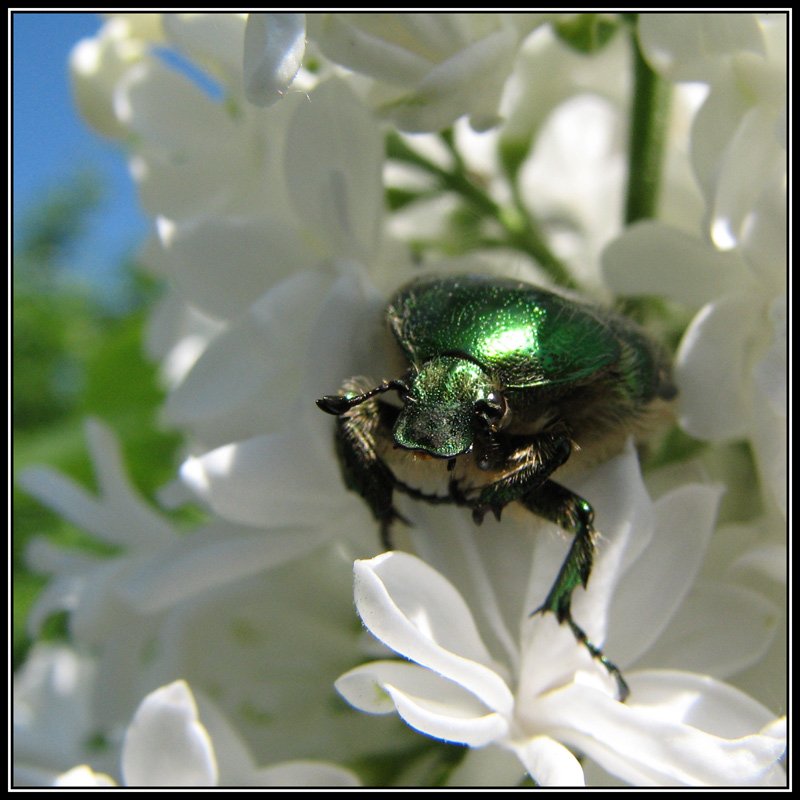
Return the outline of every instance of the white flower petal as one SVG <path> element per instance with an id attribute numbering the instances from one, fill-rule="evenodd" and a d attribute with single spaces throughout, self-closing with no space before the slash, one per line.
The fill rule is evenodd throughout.
<path id="1" fill-rule="evenodd" d="M 182 674 L 194 685 L 206 689 L 251 750 L 254 764 L 267 765 L 289 760 L 322 758 L 342 763 L 359 760 L 369 754 L 394 752 L 400 742 L 410 744 L 416 736 L 393 717 L 368 719 L 344 708 L 333 687 L 334 680 L 353 665 L 367 634 L 354 625 L 351 578 L 353 561 L 340 540 L 309 555 L 274 568 L 267 574 L 258 574 L 232 582 L 177 605 L 157 627 L 156 660 L 145 676 Z M 212 736 L 222 782 L 232 780 L 226 769 L 230 749 L 218 745 L 219 730 L 198 696 L 203 724 Z M 133 679 L 141 682 L 141 658 L 128 658 L 138 667 Z"/>
<path id="2" fill-rule="evenodd" d="M 623 664 L 631 664 L 653 645 L 690 590 L 700 569 L 715 524 L 717 509 L 722 493 L 722 487 L 711 487 L 691 484 L 678 488 L 659 499 L 655 505 L 656 526 L 644 552 L 631 566 L 614 595 L 606 649 Z M 635 614 L 630 614 L 630 609 L 637 609 Z"/>
<path id="3" fill-rule="evenodd" d="M 614 292 L 622 296 L 645 294 L 663 296 L 696 308 L 727 291 L 741 289 L 744 281 L 748 280 L 747 270 L 737 253 L 719 253 L 699 239 L 655 221 L 646 220 L 636 223 L 628 228 L 616 239 L 607 246 L 602 255 L 602 268 L 606 283 Z"/>
<path id="4" fill-rule="evenodd" d="M 632 707 L 647 707 L 662 718 L 686 723 L 716 736 L 726 737 L 735 742 L 763 731 L 774 738 L 786 734 L 773 726 L 780 722 L 772 712 L 733 686 L 699 675 L 684 672 L 663 670 L 637 672 L 632 678 L 636 693 L 632 695 Z M 774 742 L 768 746 L 773 753 L 780 755 L 782 750 Z"/>
<path id="5" fill-rule="evenodd" d="M 30 769 L 45 769 L 57 774 L 86 759 L 85 740 L 90 734 L 92 719 L 89 708 L 96 666 L 94 661 L 65 646 L 39 642 L 33 646 L 26 662 L 15 674 L 13 689 L 14 756 L 16 765 Z"/>
<path id="6" fill-rule="evenodd" d="M 305 50 L 305 14 L 297 13 L 249 13 L 244 38 L 244 75 L 246 96 L 250 102 L 260 106 L 268 106 L 282 98 L 299 70 Z"/>
<path id="7" fill-rule="evenodd" d="M 198 691 L 197 700 L 203 722 L 212 739 L 219 768 L 218 785 L 223 786 L 239 787 L 308 786 L 357 786 L 361 783 L 354 773 L 335 764 L 316 760 L 296 759 L 282 761 L 259 767 L 253 757 L 249 744 L 245 739 L 241 719 L 237 719 L 239 726 L 235 727 L 228 716 L 222 713 L 218 705 Z M 264 749 L 269 754 L 268 758 L 275 758 L 268 744 Z M 271 692 L 262 685 L 260 692 Z"/>
<path id="8" fill-rule="evenodd" d="M 717 247 L 723 250 L 732 248 L 742 240 L 745 227 L 750 221 L 750 214 L 760 197 L 765 186 L 772 185 L 786 175 L 786 154 L 774 136 L 774 116 L 770 110 L 757 106 L 745 114 L 730 141 L 719 166 L 719 175 L 711 209 L 710 227 L 712 238 Z"/>
<path id="9" fill-rule="evenodd" d="M 198 13 L 163 13 L 162 17 L 164 31 L 170 43 L 187 58 L 217 78 L 224 82 L 226 90 L 240 95 L 242 82 L 242 47 L 245 21 L 242 14 Z"/>
<path id="10" fill-rule="evenodd" d="M 475 114 L 478 129 L 485 129 L 498 122 L 497 111 L 503 84 L 515 59 L 518 37 L 516 31 L 508 28 L 493 33 L 469 45 L 433 68 L 412 92 L 378 109 L 389 114 L 400 129 L 411 132 L 439 131 L 465 113 Z"/>
<path id="11" fill-rule="evenodd" d="M 146 353 L 152 360 L 161 362 L 160 373 L 166 388 L 169 389 L 178 384 L 208 345 L 225 327 L 225 323 L 210 317 L 187 303 L 174 291 L 167 290 L 157 302 L 152 311 L 145 342 Z M 152 247 L 145 257 L 152 268 L 158 272 L 158 259 L 163 256 L 163 251 L 158 244 L 157 256 L 152 254 L 156 247 Z"/>
<path id="12" fill-rule="evenodd" d="M 775 584 L 783 586 L 787 585 L 788 571 L 788 556 L 785 546 L 778 544 L 766 544 L 749 550 L 731 565 L 731 574 L 736 575 L 748 575 L 756 576 Z"/>
<path id="13" fill-rule="evenodd" d="M 250 118 L 231 115 L 226 107 L 208 96 L 188 78 L 152 58 L 131 68 L 117 87 L 115 98 L 116 113 L 137 145 L 131 160 L 131 169 L 138 184 L 142 205 L 149 214 L 179 220 L 233 207 L 238 211 L 252 208 L 253 193 L 264 194 L 264 181 L 270 181 L 270 192 L 280 195 L 269 168 L 275 158 L 274 146 L 258 145 Z M 282 116 L 269 119 L 281 131 Z M 260 147 L 258 154 L 253 153 L 254 145 Z"/>
<path id="14" fill-rule="evenodd" d="M 335 280 L 326 299 L 319 310 L 309 340 L 305 365 L 306 380 L 300 395 L 309 399 L 338 393 L 343 381 L 352 376 L 366 376 L 379 382 L 382 372 L 391 361 L 395 344 L 385 327 L 384 319 L 385 295 L 357 272 L 347 270 Z"/>
<path id="15" fill-rule="evenodd" d="M 62 573 L 52 580 L 39 593 L 26 621 L 26 629 L 31 637 L 37 636 L 47 620 L 52 614 L 65 611 L 73 612 L 79 607 L 81 600 L 85 595 L 87 580 L 80 570 L 75 569 L 76 574 L 70 574 L 70 565 Z M 46 571 L 38 569 L 41 559 L 41 552 L 48 543 L 35 541 L 29 549 L 31 562 L 30 566 L 35 571 Z M 60 564 L 56 559 L 44 558 L 54 564 L 53 573 L 58 573 Z M 92 564 L 84 562 L 82 566 L 90 570 Z"/>
<path id="16" fill-rule="evenodd" d="M 664 13 L 647 13 L 639 15 L 638 28 L 639 40 L 645 56 L 653 67 L 671 80 L 696 80 L 706 78 L 716 62 L 723 56 L 729 56 L 745 49 L 763 53 L 764 44 L 755 14 L 713 13 Z"/>
<path id="17" fill-rule="evenodd" d="M 338 678 L 335 683 L 335 687 L 348 703 L 362 711 L 371 714 L 388 714 L 394 711 L 395 707 L 385 688 L 385 684 L 389 682 L 396 685 L 410 684 L 418 690 L 430 684 L 438 690 L 447 684 L 442 678 L 414 664 L 398 661 L 372 661 L 349 671 Z"/>
<path id="18" fill-rule="evenodd" d="M 785 304 L 787 269 L 787 216 L 788 212 L 786 170 L 782 174 L 774 176 L 772 182 L 762 181 L 763 190 L 750 210 L 741 247 L 742 254 L 752 272 L 764 285 L 765 294 L 782 296 L 776 300 Z M 783 321 L 785 329 L 785 313 L 773 316 L 775 322 Z"/>
<path id="19" fill-rule="evenodd" d="M 381 171 L 383 156 L 383 142 L 376 122 L 347 86 L 339 80 L 330 80 L 315 89 L 309 101 L 296 107 L 289 127 L 285 156 L 287 182 L 290 198 L 307 234 L 315 240 L 323 253 L 369 263 L 377 245 L 383 210 Z"/>
<path id="20" fill-rule="evenodd" d="M 140 613 L 151 613 L 162 610 L 215 587 L 235 582 L 253 574 L 264 571 L 303 555 L 320 544 L 328 537 L 323 533 L 301 535 L 295 530 L 288 531 L 240 529 L 230 526 L 197 532 L 183 538 L 171 548 L 161 548 L 157 560 L 151 560 L 128 572 L 118 585 L 118 595 Z"/>
<path id="21" fill-rule="evenodd" d="M 238 317 L 259 297 L 278 283 L 316 265 L 317 260 L 300 238 L 299 232 L 284 219 L 271 216 L 224 216 L 217 214 L 211 217 L 197 217 L 182 223 L 159 225 L 164 250 L 162 265 L 169 273 L 174 285 L 184 298 L 205 313 L 215 318 L 228 319 Z"/>
<path id="22" fill-rule="evenodd" d="M 165 406 L 165 419 L 179 425 L 204 423 L 212 428 L 216 427 L 222 441 L 245 437 L 253 430 L 271 430 L 296 414 L 301 382 L 305 375 L 305 355 L 312 337 L 318 310 L 323 301 L 329 281 L 317 272 L 297 272 L 276 286 L 255 303 L 249 312 L 233 322 L 211 342 L 182 381 L 171 393 Z"/>
<path id="23" fill-rule="evenodd" d="M 61 515 L 104 541 L 131 546 L 157 546 L 172 541 L 175 535 L 170 524 L 139 496 L 126 475 L 118 442 L 112 431 L 98 420 L 91 419 L 86 422 L 86 433 L 100 490 L 99 496 L 93 495 L 71 480 L 49 468 L 32 468 L 23 472 L 19 478 L 20 486 Z"/>
<path id="24" fill-rule="evenodd" d="M 92 768 L 87 765 L 82 765 L 73 768 L 57 777 L 51 785 L 59 787 L 113 787 L 117 786 L 116 782 L 109 776 L 103 773 L 95 772 Z"/>
<path id="25" fill-rule="evenodd" d="M 348 498 L 340 483 L 339 468 L 317 421 L 317 414 L 303 430 L 288 430 L 221 447 L 185 461 L 180 471 L 186 483 L 220 515 L 231 521 L 256 527 L 288 527 L 320 526 L 329 531 L 339 523 Z"/>
<path id="26" fill-rule="evenodd" d="M 786 295 L 774 299 L 770 311 L 773 333 L 769 346 L 753 369 L 753 414 L 750 439 L 764 487 L 765 493 L 771 494 L 775 504 L 785 520 L 787 513 L 787 460 L 786 456 L 787 438 L 787 338 Z"/>
<path id="27" fill-rule="evenodd" d="M 750 385 L 752 340 L 760 325 L 758 308 L 754 308 L 754 299 L 751 295 L 741 294 L 723 297 L 703 308 L 697 315 L 685 333 L 676 358 L 674 374 L 679 390 L 680 423 L 684 430 L 699 439 L 717 441 L 746 435 L 750 414 Z"/>
<path id="28" fill-rule="evenodd" d="M 186 682 L 178 681 L 151 693 L 144 699 L 126 732 L 122 756 L 122 769 L 127 786 L 216 786 L 217 769 L 213 746 L 203 725 L 199 720 L 194 699 Z"/>
<path id="29" fill-rule="evenodd" d="M 35 497 L 62 516 L 98 536 L 106 535 L 105 515 L 94 497 L 87 491 L 55 470 L 44 467 L 30 467 L 18 476 L 18 485 L 26 492 Z"/>
<path id="30" fill-rule="evenodd" d="M 306 760 L 284 762 L 273 766 L 262 768 L 256 772 L 252 785 L 263 787 L 357 787 L 361 785 L 357 776 L 352 772 L 342 767 L 322 762 Z"/>
<path id="31" fill-rule="evenodd" d="M 758 663 L 764 656 L 773 641 L 780 619 L 778 609 L 760 594 L 738 586 L 701 583 L 696 586 L 678 609 L 670 624 L 640 661 L 642 667 L 676 668 L 726 678 Z"/>
<path id="32" fill-rule="evenodd" d="M 259 398 L 264 405 L 268 405 L 267 382 L 273 363 L 271 357 L 271 341 L 267 333 L 251 315 L 245 315 L 230 325 L 209 344 L 168 397 L 163 410 L 163 418 L 169 425 L 182 426 L 209 423 L 222 427 L 223 419 L 241 413 L 245 405 Z M 237 434 L 235 420 L 224 426 L 224 440 L 240 438 L 252 430 L 250 415 L 245 415 L 244 429 Z"/>
<path id="33" fill-rule="evenodd" d="M 452 585 L 433 569 L 415 557 L 401 552 L 389 552 L 368 561 L 357 561 L 354 566 L 356 605 L 363 622 L 373 634 L 398 653 L 438 672 L 471 692 L 490 708 L 505 714 L 510 714 L 513 702 L 508 686 L 492 667 L 492 660 L 481 640 L 467 606 Z"/>
<path id="34" fill-rule="evenodd" d="M 721 248 L 731 248 L 740 241 L 753 209 L 763 191 L 777 180 L 785 183 L 785 117 L 786 99 L 785 26 L 775 20 L 768 22 L 763 16 L 759 21 L 761 31 L 770 35 L 770 51 L 766 56 L 743 50 L 711 73 L 711 92 L 696 116 L 692 129 L 691 160 L 709 207 L 712 239 Z M 778 41 L 773 42 L 770 30 L 779 32 Z"/>
<path id="35" fill-rule="evenodd" d="M 113 32 L 113 26 L 105 26 L 97 37 L 80 40 L 70 53 L 70 77 L 73 96 L 79 111 L 90 125 L 105 136 L 122 139 L 126 133 L 126 127 L 118 118 L 114 108 L 114 91 L 124 73 L 145 56 L 146 48 L 144 43 L 135 39 L 117 37 Z"/>
<path id="36" fill-rule="evenodd" d="M 204 153 L 210 157 L 212 144 L 210 137 L 215 133 L 230 137 L 236 125 L 222 106 L 215 102 L 187 77 L 152 57 L 127 72 L 116 93 L 115 108 L 118 117 L 141 142 L 177 157 L 195 153 Z"/>
<path id="37" fill-rule="evenodd" d="M 38 632 L 50 614 L 60 611 L 70 612 L 70 633 L 78 640 L 84 637 L 88 640 L 93 640 L 99 635 L 118 624 L 118 604 L 110 602 L 125 566 L 125 561 L 96 558 L 93 562 L 87 561 L 82 571 L 70 575 L 71 563 L 63 564 L 55 577 L 37 599 L 28 623 L 32 631 Z"/>
<path id="38" fill-rule="evenodd" d="M 442 676 L 417 664 L 401 660 L 377 660 L 368 662 L 345 673 L 337 679 L 335 686 L 338 692 L 352 705 L 370 714 L 388 714 L 396 710 L 392 698 L 385 687 L 392 686 L 398 691 L 439 702 L 442 707 L 450 706 L 456 716 L 467 716 L 476 710 L 485 713 L 486 707 L 478 702 L 468 691 Z"/>
<path id="39" fill-rule="evenodd" d="M 438 698 L 434 699 L 414 696 L 388 684 L 384 688 L 390 694 L 400 716 L 412 727 L 436 738 L 448 741 L 479 747 L 502 738 L 507 734 L 509 725 L 507 719 L 497 712 L 488 712 L 479 716 L 468 715 L 463 718 L 454 714 L 452 704 L 442 704 Z"/>
<path id="40" fill-rule="evenodd" d="M 152 45 L 160 45 L 164 44 L 163 13 L 141 13 L 137 11 L 129 13 L 112 13 L 103 15 L 107 20 L 106 26 L 112 31 L 113 35 L 121 39 L 141 39 Z"/>
<path id="41" fill-rule="evenodd" d="M 489 709 L 464 688 L 427 669 L 403 662 L 375 661 L 356 668 L 341 676 L 336 682 L 336 688 L 348 702 L 367 713 L 386 714 L 396 710 L 410 726 L 432 737 L 474 746 L 482 746 L 503 737 L 508 732 L 508 721 Z"/>
<path id="42" fill-rule="evenodd" d="M 495 745 L 487 745 L 486 747 L 469 749 L 448 776 L 446 783 L 446 787 L 488 787 L 492 788 L 505 787 L 519 787 L 525 776 L 525 771 L 516 753 L 505 746 Z"/>
<path id="43" fill-rule="evenodd" d="M 476 130 L 484 130 L 498 121 L 497 108 L 520 41 L 548 16 L 536 14 L 405 14 L 343 14 L 311 15 L 309 22 L 311 35 L 318 41 L 323 52 L 334 61 L 375 79 L 369 101 L 382 113 L 390 117 L 399 128 L 409 131 L 438 131 L 467 114 Z"/>
<path id="44" fill-rule="evenodd" d="M 529 774 L 539 787 L 583 787 L 585 783 L 581 762 L 561 743 L 547 736 L 536 736 L 520 744 L 515 745 L 514 749 Z"/>
<path id="45" fill-rule="evenodd" d="M 314 14 L 309 17 L 309 29 L 324 54 L 334 61 L 356 71 L 393 84 L 408 85 L 420 80 L 433 63 L 419 52 L 392 41 L 390 37 L 394 23 L 402 23 L 401 15 L 382 15 L 384 24 L 377 27 L 362 14 Z M 385 17 L 394 17 L 390 21 Z M 412 15 L 402 15 L 406 18 Z"/>
<path id="46" fill-rule="evenodd" d="M 544 725 L 560 729 L 562 741 L 578 748 L 613 774 L 632 784 L 642 786 L 726 786 L 771 784 L 774 780 L 773 769 L 786 744 L 770 733 L 764 734 L 759 731 L 773 721 L 772 715 L 745 695 L 732 688 L 701 677 L 680 673 L 631 673 L 628 677 L 632 692 L 627 704 L 618 703 L 586 687 L 575 684 L 559 692 L 541 697 L 531 712 Z"/>

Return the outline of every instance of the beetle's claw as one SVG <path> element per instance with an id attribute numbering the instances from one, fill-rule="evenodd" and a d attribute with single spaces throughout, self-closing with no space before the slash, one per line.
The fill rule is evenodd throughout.
<path id="1" fill-rule="evenodd" d="M 473 506 L 472 513 L 474 524 L 481 525 L 487 513 L 490 511 L 498 522 L 500 522 L 503 509 L 503 505 L 492 503 L 484 503 Z"/>
<path id="2" fill-rule="evenodd" d="M 322 410 L 329 414 L 338 416 L 345 412 L 349 407 L 349 402 L 348 398 L 340 395 L 326 395 L 316 401 L 317 406 Z"/>

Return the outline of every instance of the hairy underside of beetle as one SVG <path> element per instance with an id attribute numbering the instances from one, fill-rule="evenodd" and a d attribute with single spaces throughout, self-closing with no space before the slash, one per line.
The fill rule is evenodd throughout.
<path id="1" fill-rule="evenodd" d="M 524 420 L 517 424 L 513 420 L 503 432 L 503 438 L 525 437 L 525 445 L 509 449 L 509 454 L 489 469 L 479 465 L 478 453 L 474 450 L 451 459 L 437 458 L 423 451 L 409 450 L 397 446 L 392 435 L 393 428 L 400 411 L 400 405 L 375 398 L 348 411 L 346 417 L 358 419 L 359 447 L 370 450 L 370 456 L 378 459 L 392 475 L 399 491 L 415 496 L 450 498 L 456 487 L 464 497 L 505 477 L 512 480 L 515 474 L 522 475 L 531 462 L 545 463 L 551 456 L 548 445 L 552 437 L 542 436 L 541 444 L 536 443 L 536 434 L 564 433 L 570 441 L 569 458 L 551 474 L 554 480 L 568 480 L 621 453 L 630 437 L 637 444 L 643 444 L 657 431 L 671 422 L 673 415 L 673 402 L 657 397 L 643 407 L 620 409 L 620 403 L 609 402 L 598 396 L 606 387 L 581 390 L 579 397 L 544 398 L 538 411 L 528 409 Z M 370 378 L 358 377 L 345 382 L 341 392 L 359 394 L 376 384 Z"/>

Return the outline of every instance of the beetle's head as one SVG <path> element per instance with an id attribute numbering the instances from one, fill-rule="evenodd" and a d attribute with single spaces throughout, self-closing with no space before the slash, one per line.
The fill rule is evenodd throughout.
<path id="1" fill-rule="evenodd" d="M 452 458 L 470 451 L 477 436 L 495 431 L 507 413 L 504 398 L 495 391 L 488 375 L 474 362 L 458 356 L 440 356 L 425 363 L 409 383 L 408 390 L 403 396 L 404 406 L 395 424 L 393 434 L 396 444 L 405 449 L 423 451 L 438 458 Z"/>

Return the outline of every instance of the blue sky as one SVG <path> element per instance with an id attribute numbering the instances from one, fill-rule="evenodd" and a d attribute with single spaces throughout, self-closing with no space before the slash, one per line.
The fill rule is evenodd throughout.
<path id="1" fill-rule="evenodd" d="M 12 197 L 16 220 L 49 189 L 83 169 L 97 173 L 106 188 L 101 209 L 91 218 L 91 227 L 71 267 L 94 282 L 103 285 L 113 279 L 113 268 L 145 238 L 147 221 L 139 210 L 135 192 L 120 146 L 94 133 L 80 118 L 72 103 L 68 73 L 68 57 L 73 46 L 82 38 L 93 35 L 102 24 L 98 15 L 90 13 L 15 13 L 12 18 L 13 48 L 12 77 Z"/>

